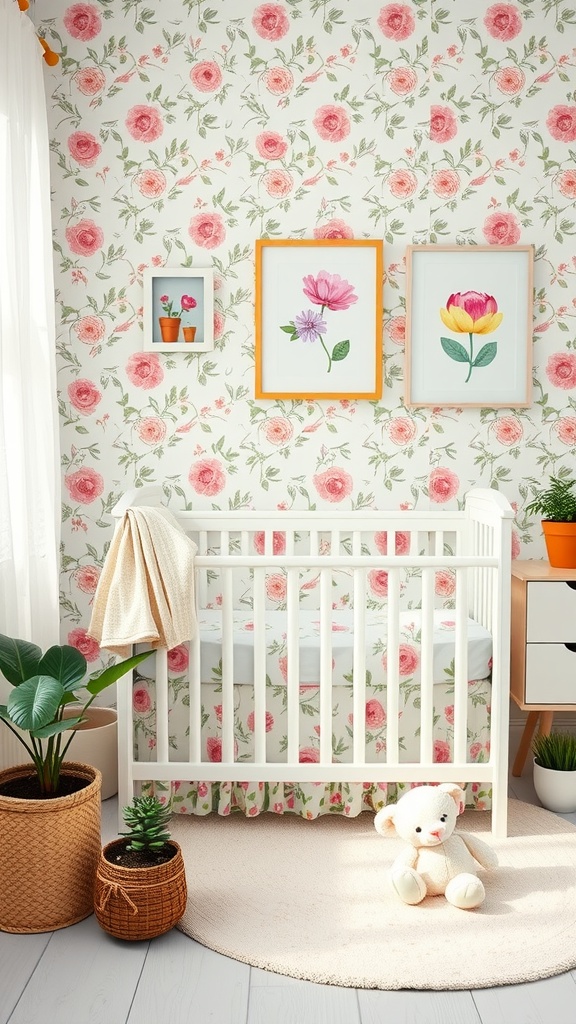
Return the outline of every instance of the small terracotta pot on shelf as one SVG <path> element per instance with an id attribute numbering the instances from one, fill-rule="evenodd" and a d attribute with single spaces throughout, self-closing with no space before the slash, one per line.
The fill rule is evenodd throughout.
<path id="1" fill-rule="evenodd" d="M 177 342 L 179 337 L 181 318 L 171 317 L 159 317 L 159 323 L 162 341 L 165 342 Z"/>
<path id="2" fill-rule="evenodd" d="M 195 326 L 188 326 L 183 328 L 183 333 L 185 342 L 194 342 L 197 329 Z"/>

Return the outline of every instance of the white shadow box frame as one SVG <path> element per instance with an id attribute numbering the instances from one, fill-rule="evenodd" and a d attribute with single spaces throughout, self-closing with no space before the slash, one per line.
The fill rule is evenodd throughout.
<path id="1" fill-rule="evenodd" d="M 143 347 L 145 351 L 153 351 L 158 353 L 179 352 L 186 354 L 212 350 L 214 346 L 213 268 L 164 267 L 160 268 L 146 268 L 143 273 Z M 177 340 L 163 341 L 159 320 L 166 315 L 166 305 L 174 312 L 181 311 L 183 295 L 186 301 L 179 328 Z M 193 341 L 185 341 L 184 327 L 196 327 L 196 333 Z M 192 301 L 196 304 L 192 309 L 185 309 Z M 162 302 L 163 297 L 167 297 L 167 302 Z"/>

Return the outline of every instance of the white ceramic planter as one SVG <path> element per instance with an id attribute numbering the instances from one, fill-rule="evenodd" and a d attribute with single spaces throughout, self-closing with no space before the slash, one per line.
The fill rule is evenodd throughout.
<path id="1" fill-rule="evenodd" d="M 92 706 L 85 712 L 87 720 L 74 730 L 75 735 L 66 754 L 66 760 L 74 760 L 93 766 L 101 772 L 102 778 L 101 798 L 104 800 L 116 794 L 118 790 L 118 754 L 117 731 L 117 709 Z M 72 717 L 78 713 L 70 708 L 65 711 L 65 716 Z"/>
<path id="2" fill-rule="evenodd" d="M 560 813 L 568 813 L 576 811 L 576 771 L 562 771 L 545 768 L 538 764 L 534 758 L 533 771 L 533 780 L 536 793 L 543 806 L 552 811 Z"/>

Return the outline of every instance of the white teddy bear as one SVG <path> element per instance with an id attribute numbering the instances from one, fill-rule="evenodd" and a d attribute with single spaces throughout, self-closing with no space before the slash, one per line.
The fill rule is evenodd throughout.
<path id="1" fill-rule="evenodd" d="M 493 850 L 473 834 L 462 832 L 454 833 L 457 815 L 464 810 L 464 793 L 457 784 L 447 783 L 436 786 L 418 786 L 404 794 L 397 804 L 386 806 L 376 814 L 374 821 L 375 828 L 382 836 L 390 836 L 395 832 L 410 844 L 393 862 L 390 872 L 391 884 L 398 896 L 406 903 L 412 905 L 420 903 L 426 895 L 434 896 L 443 894 L 451 904 L 461 909 L 477 908 L 485 898 L 484 886 L 476 874 L 476 862 L 486 869 L 495 868 L 498 862 Z"/>

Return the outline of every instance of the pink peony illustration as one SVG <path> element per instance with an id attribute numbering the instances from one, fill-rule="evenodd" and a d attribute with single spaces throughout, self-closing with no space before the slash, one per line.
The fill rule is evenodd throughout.
<path id="1" fill-rule="evenodd" d="M 526 81 L 524 72 L 519 68 L 513 66 L 499 69 L 494 73 L 494 80 L 499 91 L 508 95 L 515 95 L 523 89 Z"/>
<path id="2" fill-rule="evenodd" d="M 350 474 L 345 470 L 337 467 L 333 467 L 314 475 L 313 482 L 321 498 L 329 502 L 334 503 L 342 501 L 352 493 L 353 487 L 353 480 Z"/>
<path id="3" fill-rule="evenodd" d="M 274 717 L 270 712 L 266 711 L 265 716 L 265 731 L 269 732 L 273 729 L 274 725 Z M 255 720 L 254 712 L 250 712 L 247 717 L 246 723 L 249 731 L 254 732 L 254 728 Z"/>
<path id="4" fill-rule="evenodd" d="M 158 355 L 145 353 L 136 353 L 130 356 L 126 364 L 126 374 L 131 382 L 136 386 L 146 390 L 152 389 L 160 384 L 164 378 L 164 372 Z"/>
<path id="5" fill-rule="evenodd" d="M 446 106 L 432 105 L 430 115 L 430 140 L 439 143 L 446 143 L 456 136 L 458 129 L 457 120 L 451 108 Z"/>
<path id="6" fill-rule="evenodd" d="M 412 8 L 405 4 L 395 3 L 391 3 L 384 6 L 381 10 L 377 20 L 378 25 L 385 37 L 397 41 L 401 41 L 407 38 L 413 33 L 415 26 L 415 21 Z"/>
<path id="7" fill-rule="evenodd" d="M 290 93 L 294 85 L 294 79 L 292 73 L 288 68 L 280 67 L 270 67 L 263 74 L 262 79 L 267 90 L 274 95 L 278 95 L 282 96 Z"/>
<path id="8" fill-rule="evenodd" d="M 81 256 L 88 257 L 92 256 L 100 249 L 104 246 L 104 234 L 101 228 L 91 219 L 83 219 L 76 224 L 66 228 L 65 232 L 65 236 L 70 249 L 74 253 Z"/>
<path id="9" fill-rule="evenodd" d="M 397 95 L 402 96 L 410 95 L 416 88 L 418 83 L 418 79 L 415 71 L 409 67 L 392 69 L 387 76 L 387 80 L 391 90 Z"/>
<path id="10" fill-rule="evenodd" d="M 521 421 L 516 416 L 501 416 L 496 418 L 493 424 L 494 431 L 497 439 L 500 443 L 508 447 L 513 447 L 523 438 L 523 429 Z"/>
<path id="11" fill-rule="evenodd" d="M 201 459 L 192 465 L 189 471 L 188 479 L 193 489 L 196 493 L 210 497 L 214 496 L 222 491 L 226 485 L 226 475 L 219 460 L 211 458 Z"/>
<path id="12" fill-rule="evenodd" d="M 178 675 L 182 673 L 187 669 L 189 662 L 189 652 L 186 644 L 180 644 L 168 651 L 167 658 L 169 674 Z"/>
<path id="13" fill-rule="evenodd" d="M 520 559 L 521 544 L 516 530 L 512 530 L 511 547 L 511 555 L 512 559 Z"/>
<path id="14" fill-rule="evenodd" d="M 94 345 L 101 341 L 105 335 L 105 326 L 104 322 L 99 316 L 89 315 L 81 318 L 72 326 L 79 340 L 85 344 Z"/>
<path id="15" fill-rule="evenodd" d="M 274 198 L 284 198 L 292 192 L 294 183 L 292 177 L 287 171 L 282 168 L 276 168 L 266 171 L 262 176 L 262 183 L 267 193 Z"/>
<path id="16" fill-rule="evenodd" d="M 320 271 L 315 278 L 312 274 L 303 277 L 304 293 L 311 302 L 333 311 L 346 310 L 357 301 L 358 297 L 354 291 L 354 286 L 337 274 L 330 274 L 325 271 Z"/>
<path id="17" fill-rule="evenodd" d="M 452 169 L 446 168 L 432 173 L 430 181 L 432 190 L 438 198 L 450 199 L 455 197 L 460 192 L 460 179 L 458 173 Z"/>
<path id="18" fill-rule="evenodd" d="M 213 92 L 219 89 L 222 84 L 223 79 L 221 71 L 218 65 L 213 61 L 201 61 L 195 65 L 190 72 L 191 81 L 195 88 L 202 92 Z"/>
<path id="19" fill-rule="evenodd" d="M 449 570 L 441 569 L 436 571 L 435 576 L 435 594 L 442 597 L 451 597 L 455 593 L 456 583 L 455 573 Z"/>
<path id="20" fill-rule="evenodd" d="M 274 3 L 264 3 L 256 8 L 252 17 L 252 24 L 258 36 L 263 39 L 271 41 L 276 41 L 282 38 L 289 30 L 289 21 L 285 9 L 282 5 Z"/>
<path id="21" fill-rule="evenodd" d="M 73 133 L 68 139 L 68 146 L 71 156 L 84 167 L 91 167 L 96 161 L 101 152 L 101 146 L 93 135 L 87 132 L 81 131 Z"/>
<path id="22" fill-rule="evenodd" d="M 98 94 L 104 87 L 106 83 L 106 79 L 104 74 L 100 68 L 96 67 L 91 68 L 81 68 L 73 74 L 73 79 L 76 86 L 81 93 L 88 96 L 93 96 Z"/>
<path id="23" fill-rule="evenodd" d="M 85 593 L 90 594 L 94 594 L 97 588 L 101 572 L 100 568 L 94 565 L 85 565 L 77 568 L 73 573 L 74 579 L 79 589 Z"/>
<path id="24" fill-rule="evenodd" d="M 558 105 L 551 109 L 546 120 L 546 125 L 552 137 L 558 141 L 569 143 L 576 141 L 576 106 Z"/>
<path id="25" fill-rule="evenodd" d="M 451 469 L 438 467 L 432 470 L 429 476 L 428 485 L 428 491 L 430 500 L 436 503 L 444 503 L 451 500 L 457 495 L 459 487 L 459 478 Z"/>
<path id="26" fill-rule="evenodd" d="M 434 763 L 448 763 L 451 759 L 450 746 L 445 740 L 434 740 L 433 749 L 433 759 Z"/>
<path id="27" fill-rule="evenodd" d="M 144 687 L 138 687 L 133 690 L 132 697 L 133 709 L 136 713 L 145 714 L 150 711 L 152 704 L 148 690 Z"/>
<path id="28" fill-rule="evenodd" d="M 450 295 L 446 303 L 446 307 L 440 310 L 440 316 L 444 324 L 452 331 L 458 333 L 486 334 L 491 333 L 499 326 L 503 318 L 503 314 L 499 312 L 497 302 L 493 296 L 471 290 L 463 293 L 458 292 Z"/>
<path id="29" fill-rule="evenodd" d="M 558 437 L 563 444 L 570 446 L 576 446 L 576 417 L 562 417 L 556 422 L 555 427 Z"/>
<path id="30" fill-rule="evenodd" d="M 570 199 L 576 199 L 576 170 L 569 169 L 559 174 L 556 180 L 560 193 Z"/>
<path id="31" fill-rule="evenodd" d="M 221 339 L 224 333 L 225 325 L 226 321 L 224 315 L 219 311 L 215 309 L 213 318 L 214 332 L 214 340 L 217 341 Z"/>
<path id="32" fill-rule="evenodd" d="M 370 729 L 377 729 L 384 725 L 386 721 L 386 714 L 380 701 L 376 699 L 371 699 L 366 702 L 365 709 L 365 717 L 366 727 Z"/>
<path id="33" fill-rule="evenodd" d="M 102 25 L 100 15 L 97 7 L 91 4 L 85 3 L 76 3 L 69 7 L 64 14 L 63 20 L 68 33 L 74 38 L 84 42 L 89 41 L 96 37 L 101 30 Z"/>
<path id="34" fill-rule="evenodd" d="M 286 548 L 285 533 L 281 532 L 273 531 L 272 540 L 272 553 L 275 555 L 284 555 Z M 255 531 L 253 539 L 254 547 L 257 554 L 264 554 L 265 544 L 265 535 L 264 531 Z"/>
<path id="35" fill-rule="evenodd" d="M 415 421 L 410 417 L 397 416 L 390 420 L 388 427 L 388 431 L 390 439 L 395 445 L 402 446 L 408 444 L 415 439 L 417 430 Z"/>
<path id="36" fill-rule="evenodd" d="M 340 218 L 334 218 L 324 224 L 314 228 L 313 235 L 315 239 L 328 239 L 335 238 L 350 239 L 354 238 L 354 233 L 352 228 Z"/>
<path id="37" fill-rule="evenodd" d="M 483 234 L 488 244 L 495 245 L 514 245 L 518 243 L 521 233 L 521 229 L 516 217 L 513 213 L 500 212 L 494 212 L 487 217 L 483 226 Z"/>
<path id="38" fill-rule="evenodd" d="M 77 379 L 68 385 L 68 396 L 73 407 L 77 410 L 87 415 L 93 413 L 102 398 L 102 394 L 90 380 L 84 379 Z"/>
<path id="39" fill-rule="evenodd" d="M 326 141 L 339 142 L 348 136 L 350 132 L 350 121 L 344 107 L 332 104 L 328 104 L 318 108 L 312 122 L 320 137 Z"/>
<path id="40" fill-rule="evenodd" d="M 405 555 L 409 553 L 411 536 L 410 532 L 402 531 L 395 532 L 395 555 Z M 380 554 L 385 555 L 388 553 L 388 542 L 387 531 L 379 531 L 374 534 L 374 542 L 377 549 Z"/>
<path id="41" fill-rule="evenodd" d="M 388 325 L 388 334 L 393 343 L 399 345 L 404 345 L 405 341 L 406 320 L 405 316 L 398 316 L 391 319 Z"/>
<path id="42" fill-rule="evenodd" d="M 104 487 L 104 483 L 103 476 L 90 467 L 84 467 L 65 476 L 64 482 L 69 492 L 71 500 L 83 504 L 89 504 L 95 500 L 103 493 Z"/>
<path id="43" fill-rule="evenodd" d="M 100 656 L 100 647 L 98 641 L 88 636 L 86 629 L 78 627 L 69 632 L 67 638 L 67 644 L 79 650 L 85 658 L 87 662 L 93 662 L 98 660 Z"/>
<path id="44" fill-rule="evenodd" d="M 147 198 L 155 199 L 161 196 L 166 190 L 167 185 L 165 173 L 158 169 L 146 169 L 135 176 L 135 184 L 142 195 Z"/>
<path id="45" fill-rule="evenodd" d="M 128 130 L 133 139 L 146 143 L 154 141 L 162 135 L 164 128 L 164 124 L 161 116 L 156 108 L 148 105 L 138 104 L 131 108 L 128 112 L 125 123 Z"/>
<path id="46" fill-rule="evenodd" d="M 279 573 L 273 573 L 266 577 L 266 591 L 267 597 L 271 600 L 278 602 L 285 601 L 287 590 L 286 577 Z"/>
<path id="47" fill-rule="evenodd" d="M 159 417 L 155 416 L 151 417 L 142 417 L 136 424 L 136 432 L 141 440 L 148 445 L 154 445 L 159 444 L 166 438 L 167 429 L 165 421 Z"/>
<path id="48" fill-rule="evenodd" d="M 282 159 L 285 155 L 288 149 L 288 145 L 284 138 L 278 132 L 270 131 L 263 131 L 255 138 L 255 145 L 258 153 L 264 160 L 273 160 Z"/>
<path id="49" fill-rule="evenodd" d="M 522 29 L 522 19 L 516 7 L 510 4 L 504 3 L 498 3 L 488 8 L 484 17 L 484 23 L 489 34 L 494 38 L 506 42 L 516 37 Z"/>
<path id="50" fill-rule="evenodd" d="M 388 595 L 388 571 L 381 569 L 373 569 L 368 574 L 368 581 L 371 591 L 379 597 L 386 598 Z"/>
<path id="51" fill-rule="evenodd" d="M 268 442 L 276 446 L 281 446 L 291 439 L 293 435 L 293 426 L 287 418 L 278 416 L 274 416 L 267 419 L 264 425 L 264 433 Z"/>
<path id="52" fill-rule="evenodd" d="M 576 354 L 564 351 L 552 354 L 548 359 L 545 370 L 547 376 L 552 385 L 564 390 L 570 390 L 576 387 Z"/>
<path id="53" fill-rule="evenodd" d="M 299 763 L 317 763 L 320 759 L 319 750 L 311 747 L 302 747 L 299 751 Z"/>
<path id="54" fill-rule="evenodd" d="M 208 211 L 195 215 L 191 220 L 188 229 L 189 234 L 196 245 L 202 248 L 211 249 L 215 248 L 224 242 L 226 235 L 225 227 L 221 215 L 215 212 L 209 212 Z"/>
<path id="55" fill-rule="evenodd" d="M 413 195 L 417 187 L 417 179 L 415 173 L 408 169 L 403 168 L 392 171 L 388 177 L 387 182 L 389 190 L 395 198 L 402 199 L 406 199 Z"/>
<path id="56" fill-rule="evenodd" d="M 213 763 L 222 761 L 222 739 L 215 737 L 208 737 L 206 743 L 208 760 Z"/>

